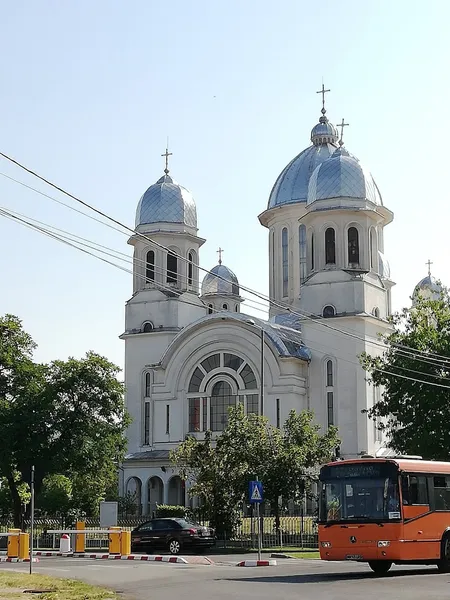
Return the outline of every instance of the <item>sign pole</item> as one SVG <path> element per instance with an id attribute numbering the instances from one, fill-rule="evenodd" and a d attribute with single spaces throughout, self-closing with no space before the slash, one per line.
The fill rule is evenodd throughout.
<path id="1" fill-rule="evenodd" d="M 258 561 L 262 560 L 261 559 L 262 545 L 262 531 L 261 522 L 260 505 L 263 501 L 263 484 L 256 477 L 256 480 L 249 482 L 249 500 L 253 507 L 256 503 L 257 534 Z"/>
<path id="2" fill-rule="evenodd" d="M 260 515 L 260 506 L 258 502 L 256 505 L 257 518 L 258 528 L 257 526 L 258 536 L 257 540 L 258 542 L 258 561 L 262 560 L 261 559 L 261 539 L 260 520 L 261 522 Z"/>
<path id="3" fill-rule="evenodd" d="M 31 468 L 31 480 L 30 484 L 31 500 L 31 526 L 29 552 L 30 554 L 29 573 L 32 574 L 33 555 L 34 535 L 34 515 L 35 509 L 34 505 L 35 501 L 35 469 L 34 464 Z"/>

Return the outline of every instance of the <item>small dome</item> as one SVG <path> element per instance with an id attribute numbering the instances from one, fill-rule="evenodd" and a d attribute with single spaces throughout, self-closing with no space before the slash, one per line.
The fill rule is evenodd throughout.
<path id="1" fill-rule="evenodd" d="M 353 198 L 361 200 L 367 200 L 377 205 L 382 205 L 381 195 L 372 176 L 359 162 L 355 157 L 349 154 L 347 150 L 341 147 L 334 152 L 331 157 L 316 168 L 309 180 L 307 202 L 308 206 L 318 200 L 337 198 Z"/>
<path id="2" fill-rule="evenodd" d="M 141 198 L 137 208 L 135 226 L 157 223 L 178 223 L 186 225 L 190 227 L 197 228 L 197 221 L 196 206 L 191 193 L 172 179 L 167 173 L 154 184 L 148 188 Z"/>
<path id="3" fill-rule="evenodd" d="M 229 268 L 222 264 L 218 264 L 204 277 L 201 288 L 201 296 L 214 295 L 226 295 L 239 296 L 239 283 L 235 274 Z"/>
<path id="4" fill-rule="evenodd" d="M 442 292 L 444 291 L 442 286 L 435 277 L 429 274 L 420 281 L 415 287 L 413 294 L 413 296 L 419 295 L 427 299 L 436 300 L 440 298 Z"/>
<path id="5" fill-rule="evenodd" d="M 311 132 L 311 140 L 315 146 L 323 144 L 335 144 L 338 140 L 338 135 L 337 128 L 331 123 L 328 120 L 325 116 L 321 116 L 319 120 L 319 124 L 315 125 Z"/>

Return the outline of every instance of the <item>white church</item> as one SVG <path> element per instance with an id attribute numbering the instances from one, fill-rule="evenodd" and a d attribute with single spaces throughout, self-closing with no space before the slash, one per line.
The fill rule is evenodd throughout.
<path id="1" fill-rule="evenodd" d="M 121 469 L 121 491 L 135 493 L 143 514 L 151 514 L 158 503 L 189 504 L 184 484 L 171 466 L 168 453 L 189 435 L 202 439 L 206 430 L 220 434 L 226 423 L 228 407 L 242 401 L 247 413 L 263 413 L 274 426 L 281 427 L 291 410 L 311 409 L 324 430 L 331 424 L 339 427 L 341 457 L 357 457 L 366 453 L 380 456 L 387 452 L 381 432 L 362 410 L 372 407 L 379 391 L 368 383 L 358 358 L 362 352 L 381 353 L 377 335 L 389 329 L 387 318 L 391 311 L 391 290 L 394 284 L 384 252 L 384 229 L 393 219 L 393 214 L 385 205 L 373 177 L 343 145 L 342 133 L 328 120 L 323 102 L 322 115 L 310 133 L 311 144 L 294 157 L 275 181 L 265 210 L 257 218 L 268 231 L 270 311 L 268 322 L 245 314 L 238 279 L 221 261 L 205 276 L 200 286 L 200 249 L 206 239 L 199 237 L 196 206 L 191 192 L 173 180 L 166 164 L 164 175 L 143 194 L 136 211 L 136 233 L 128 241 L 134 248 L 133 295 L 127 304 L 124 330 L 126 403 L 133 421 L 128 431 L 128 453 Z"/>

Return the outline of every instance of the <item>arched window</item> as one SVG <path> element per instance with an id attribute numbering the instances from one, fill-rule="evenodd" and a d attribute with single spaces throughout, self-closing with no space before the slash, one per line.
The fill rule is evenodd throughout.
<path id="1" fill-rule="evenodd" d="M 225 302 L 222 307 L 224 311 L 225 310 L 228 310 L 228 306 Z"/>
<path id="2" fill-rule="evenodd" d="M 311 236 L 311 250 L 310 257 L 311 255 L 310 261 L 310 265 L 311 271 L 313 271 L 315 267 L 314 256 L 314 233 L 312 233 Z"/>
<path id="3" fill-rule="evenodd" d="M 322 315 L 324 318 L 328 318 L 336 316 L 335 315 L 335 310 L 333 306 L 329 305 L 328 305 L 323 308 L 323 311 Z"/>
<path id="4" fill-rule="evenodd" d="M 188 257 L 188 285 L 192 285 L 193 283 L 193 264 L 194 260 L 192 252 L 189 252 Z"/>
<path id="5" fill-rule="evenodd" d="M 283 228 L 282 233 L 282 266 L 283 288 L 283 297 L 288 296 L 288 276 L 289 272 L 288 253 L 288 232 L 287 228 Z"/>
<path id="6" fill-rule="evenodd" d="M 223 352 L 210 355 L 201 361 L 195 369 L 191 377 L 188 388 L 188 398 L 189 432 L 207 431 L 223 431 L 226 425 L 229 406 L 235 406 L 238 402 L 243 405 L 247 414 L 259 414 L 259 400 L 258 385 L 255 374 L 251 366 L 243 358 L 231 353 Z M 214 380 L 211 388 L 211 380 Z"/>
<path id="7" fill-rule="evenodd" d="M 238 313 L 239 311 L 239 306 L 237 303 L 235 306 L 235 312 Z"/>
<path id="8" fill-rule="evenodd" d="M 377 318 L 381 317 L 380 316 L 380 311 L 378 307 L 375 307 L 372 312 L 373 315 Z"/>
<path id="9" fill-rule="evenodd" d="M 212 314 L 213 312 L 213 306 L 214 305 L 210 304 L 208 306 L 208 314 Z"/>
<path id="10" fill-rule="evenodd" d="M 328 360 L 326 364 L 326 371 L 327 387 L 332 387 L 333 385 L 333 364 L 331 360 Z"/>
<path id="11" fill-rule="evenodd" d="M 331 227 L 326 229 L 325 234 L 325 248 L 326 264 L 336 264 L 335 237 L 335 230 Z"/>
<path id="12" fill-rule="evenodd" d="M 374 228 L 370 229 L 369 237 L 369 241 L 370 263 L 370 268 L 373 270 L 377 270 L 376 267 L 376 238 Z"/>
<path id="13" fill-rule="evenodd" d="M 355 226 L 348 229 L 348 260 L 349 264 L 359 264 L 359 236 L 358 231 Z"/>
<path id="14" fill-rule="evenodd" d="M 326 406 L 327 404 L 327 423 L 328 427 L 332 426 L 335 422 L 334 413 L 334 385 L 333 360 L 327 360 L 325 365 L 326 369 L 325 380 Z"/>
<path id="15" fill-rule="evenodd" d="M 307 248 L 306 231 L 306 227 L 303 223 L 299 227 L 299 252 L 300 274 L 300 283 L 304 282 L 307 276 Z"/>
<path id="16" fill-rule="evenodd" d="M 144 324 L 143 331 L 145 333 L 147 333 L 153 330 L 154 328 L 153 324 L 151 322 L 147 322 Z"/>
<path id="17" fill-rule="evenodd" d="M 211 431 L 223 431 L 226 427 L 228 415 L 228 407 L 236 405 L 236 396 L 232 394 L 232 389 L 229 383 L 225 381 L 219 381 L 213 387 L 211 395 L 210 413 Z"/>
<path id="18" fill-rule="evenodd" d="M 156 280 L 155 279 L 155 251 L 151 250 L 147 252 L 146 259 L 146 280 L 147 282 Z"/>
<path id="19" fill-rule="evenodd" d="M 167 280 L 166 278 L 167 283 L 177 283 L 177 269 L 178 263 L 177 256 L 170 250 L 167 255 Z"/>

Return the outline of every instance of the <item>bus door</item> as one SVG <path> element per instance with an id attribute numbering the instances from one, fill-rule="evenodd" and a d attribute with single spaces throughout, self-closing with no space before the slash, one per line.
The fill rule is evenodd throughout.
<path id="1" fill-rule="evenodd" d="M 402 473 L 401 478 L 402 499 L 404 526 L 404 539 L 406 544 L 417 542 L 411 545 L 411 549 L 405 547 L 406 551 L 412 555 L 406 558 L 417 559 L 423 559 L 432 558 L 434 555 L 430 544 L 436 544 L 438 535 L 437 530 L 433 523 L 428 486 L 427 476 L 423 474 Z"/>

